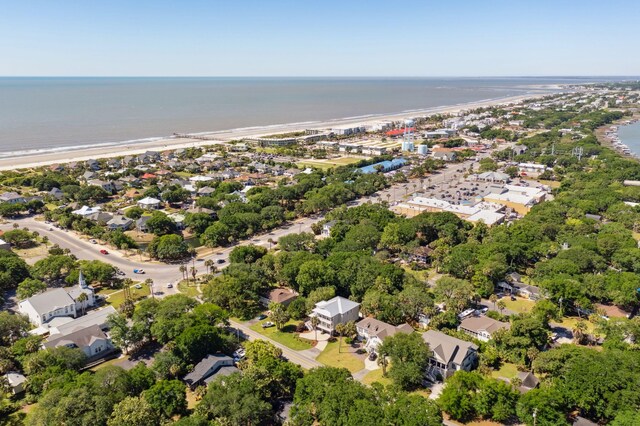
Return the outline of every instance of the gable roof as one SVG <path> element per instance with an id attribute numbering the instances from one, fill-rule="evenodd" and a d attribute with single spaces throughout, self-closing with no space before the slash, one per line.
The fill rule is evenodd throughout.
<path id="1" fill-rule="evenodd" d="M 405 323 L 397 327 L 374 318 L 365 318 L 356 324 L 357 328 L 366 330 L 369 336 L 375 336 L 382 340 L 387 337 L 392 336 L 399 332 L 409 334 L 413 332 L 413 328 L 409 325 Z"/>
<path id="2" fill-rule="evenodd" d="M 49 312 L 62 307 L 71 305 L 75 305 L 75 302 L 63 288 L 54 288 L 26 299 L 25 302 L 28 302 L 36 311 L 40 316 L 44 313 Z"/>
<path id="3" fill-rule="evenodd" d="M 427 332 L 423 333 L 422 338 L 429 346 L 435 356 L 447 364 L 452 362 L 459 365 L 464 361 L 469 351 L 477 351 L 478 348 L 475 344 L 461 340 L 456 338 L 434 330 L 428 330 Z"/>
<path id="4" fill-rule="evenodd" d="M 197 364 L 191 372 L 184 377 L 184 381 L 190 385 L 195 384 L 217 373 L 223 366 L 233 366 L 233 359 L 226 355 L 222 354 L 212 354 L 214 355 L 209 355 Z"/>
<path id="5" fill-rule="evenodd" d="M 486 316 L 472 316 L 464 319 L 460 324 L 460 328 L 476 332 L 485 331 L 490 334 L 492 334 L 498 330 L 503 329 L 509 329 L 511 325 L 510 323 L 502 322 Z"/>
<path id="6" fill-rule="evenodd" d="M 88 346 L 98 340 L 104 340 L 108 338 L 98 325 L 91 325 L 91 326 L 77 330 L 65 335 L 55 335 L 49 338 L 43 345 L 46 348 L 52 348 L 61 346 L 74 345 L 80 348 Z"/>

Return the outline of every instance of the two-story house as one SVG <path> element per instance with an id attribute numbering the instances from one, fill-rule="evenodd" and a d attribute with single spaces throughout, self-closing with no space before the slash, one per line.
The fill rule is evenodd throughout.
<path id="1" fill-rule="evenodd" d="M 317 317 L 319 321 L 317 327 L 321 331 L 331 334 L 334 333 L 337 325 L 346 323 L 350 321 L 357 321 L 359 317 L 359 308 L 360 304 L 339 296 L 337 296 L 327 301 L 322 301 L 318 302 L 310 315 L 312 317 Z"/>
<path id="2" fill-rule="evenodd" d="M 489 341 L 498 330 L 509 329 L 511 325 L 509 323 L 498 321 L 486 316 L 473 316 L 464 318 L 457 329 L 481 341 Z"/>
<path id="3" fill-rule="evenodd" d="M 456 371 L 461 370 L 469 371 L 476 367 L 478 354 L 477 353 L 478 347 L 473 343 L 461 340 L 438 331 L 433 330 L 429 330 L 422 334 L 423 340 L 427 343 L 432 353 L 429 362 L 429 367 L 427 368 L 426 375 L 430 380 L 435 381 L 449 377 Z"/>
<path id="4" fill-rule="evenodd" d="M 109 339 L 97 324 L 92 326 L 86 327 L 65 335 L 57 335 L 50 337 L 47 341 L 43 343 L 44 348 L 52 348 L 64 346 L 72 348 L 78 348 L 82 350 L 88 358 L 99 358 L 109 353 L 114 349 Z"/>
<path id="5" fill-rule="evenodd" d="M 365 348 L 369 353 L 373 352 L 377 352 L 378 347 L 380 346 L 385 338 L 395 335 L 397 333 L 402 333 L 409 334 L 413 332 L 413 328 L 409 324 L 405 323 L 398 326 L 394 326 L 374 318 L 365 318 L 356 324 L 357 333 L 359 338 L 365 341 Z"/>

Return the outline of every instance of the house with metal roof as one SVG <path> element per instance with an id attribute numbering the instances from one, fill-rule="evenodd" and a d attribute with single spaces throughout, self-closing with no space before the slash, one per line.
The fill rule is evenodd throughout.
<path id="1" fill-rule="evenodd" d="M 312 317 L 317 317 L 319 321 L 317 327 L 321 331 L 331 334 L 335 331 L 337 325 L 346 323 L 350 321 L 357 321 L 359 317 L 359 308 L 360 304 L 339 296 L 337 296 L 327 301 L 322 301 L 318 302 L 310 315 Z"/>

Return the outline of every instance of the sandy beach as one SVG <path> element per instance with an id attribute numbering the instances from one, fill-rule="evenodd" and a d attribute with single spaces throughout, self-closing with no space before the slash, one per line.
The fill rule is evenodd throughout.
<path id="1" fill-rule="evenodd" d="M 206 136 L 212 140 L 189 139 L 169 137 L 162 139 L 146 142 L 77 149 L 24 156 L 11 157 L 0 159 L 0 170 L 13 170 L 27 168 L 32 168 L 60 163 L 64 163 L 139 154 L 149 150 L 160 151 L 209 145 L 260 135 L 290 132 L 307 129 L 324 129 L 341 125 L 356 124 L 365 124 L 386 120 L 396 120 L 428 114 L 441 113 L 454 113 L 464 110 L 476 108 L 517 102 L 527 99 L 542 97 L 549 93 L 536 93 L 502 98 L 491 100 L 439 107 L 400 113 L 321 121 L 308 123 L 296 123 L 226 130 L 207 133 L 198 133 L 199 136 Z"/>

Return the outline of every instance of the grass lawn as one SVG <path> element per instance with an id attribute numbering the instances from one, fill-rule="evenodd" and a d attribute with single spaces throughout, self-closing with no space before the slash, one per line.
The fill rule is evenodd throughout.
<path id="1" fill-rule="evenodd" d="M 181 281 L 178 285 L 177 287 L 180 292 L 187 295 L 187 296 L 194 297 L 198 296 L 201 294 L 198 290 L 196 286 L 192 284 L 188 285 L 186 281 Z"/>
<path id="2" fill-rule="evenodd" d="M 114 365 L 120 361 L 123 361 L 118 357 L 112 359 L 92 367 L 87 370 L 94 372 L 95 372 L 103 368 Z"/>
<path id="3" fill-rule="evenodd" d="M 198 402 L 198 401 L 194 392 L 192 391 L 187 387 L 186 394 L 187 405 L 187 409 L 190 410 L 194 409 Z"/>
<path id="4" fill-rule="evenodd" d="M 40 244 L 34 247 L 23 249 L 14 249 L 13 251 L 20 257 L 27 260 L 29 259 L 42 258 L 48 256 L 48 247 L 43 244 Z"/>
<path id="5" fill-rule="evenodd" d="M 316 359 L 317 361 L 329 366 L 341 368 L 346 368 L 353 373 L 363 369 L 365 365 L 363 360 L 359 358 L 353 353 L 353 349 L 351 348 L 343 342 L 341 352 L 339 352 L 339 341 L 328 343 L 326 347 Z"/>
<path id="6" fill-rule="evenodd" d="M 138 243 L 150 243 L 153 239 L 155 234 L 138 232 L 137 230 L 131 230 L 129 231 L 125 231 L 124 234 L 127 235 L 133 239 Z"/>
<path id="7" fill-rule="evenodd" d="M 388 377 L 383 377 L 382 368 L 370 372 L 365 376 L 363 377 L 362 382 L 367 385 L 371 385 L 372 383 L 377 382 L 381 384 L 386 386 L 392 383 L 391 379 Z"/>
<path id="8" fill-rule="evenodd" d="M 304 350 L 312 347 L 311 341 L 299 338 L 295 330 L 297 322 L 295 321 L 291 321 L 287 322 L 281 331 L 277 331 L 276 327 L 262 328 L 262 323 L 270 320 L 268 318 L 255 324 L 250 327 L 253 330 L 265 336 L 294 350 Z"/>
<path id="9" fill-rule="evenodd" d="M 551 321 L 554 325 L 558 325 L 569 330 L 573 330 L 576 324 L 580 319 L 579 317 L 563 317 L 562 321 L 559 322 L 555 321 Z M 582 319 L 585 323 L 587 327 L 587 333 L 593 333 L 594 329 L 594 325 L 586 318 L 583 317 Z"/>
<path id="10" fill-rule="evenodd" d="M 178 172 L 173 172 L 176 176 L 184 178 L 188 178 L 193 176 L 193 174 L 188 172 L 180 171 L 176 171 Z"/>
<path id="11" fill-rule="evenodd" d="M 508 379 L 514 378 L 518 372 L 516 365 L 511 363 L 503 363 L 499 370 L 496 370 L 491 373 L 494 378 L 498 378 L 502 377 Z"/>
<path id="12" fill-rule="evenodd" d="M 518 297 L 513 301 L 508 297 L 503 297 L 501 300 L 505 303 L 506 309 L 507 309 L 516 313 L 526 313 L 530 312 L 535 304 L 535 301 Z"/>
<path id="13" fill-rule="evenodd" d="M 414 277 L 418 280 L 422 282 L 426 282 L 429 278 L 430 274 L 430 270 L 429 269 L 419 270 L 413 270 L 409 267 L 405 265 L 404 264 L 403 268 L 407 274 L 408 274 Z"/>
<path id="14" fill-rule="evenodd" d="M 124 291 L 120 290 L 110 294 L 106 300 L 106 303 L 110 304 L 116 309 L 124 302 L 125 298 Z M 150 288 L 145 284 L 141 284 L 142 288 L 138 289 L 134 287 L 135 284 L 131 286 L 131 295 L 134 301 L 135 302 L 141 299 L 150 295 Z"/>

